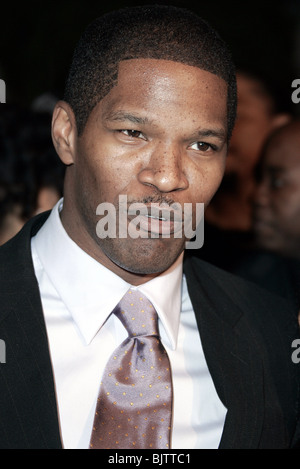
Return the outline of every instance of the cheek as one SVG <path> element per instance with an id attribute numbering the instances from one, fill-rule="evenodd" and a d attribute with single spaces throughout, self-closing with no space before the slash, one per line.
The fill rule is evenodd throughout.
<path id="1" fill-rule="evenodd" d="M 122 174 L 119 168 L 119 172 L 113 168 L 109 158 L 94 156 L 84 154 L 77 162 L 75 169 L 75 176 L 77 191 L 82 191 L 89 199 L 93 199 L 97 204 L 103 201 L 114 201 L 114 193 L 118 190 L 117 183 L 118 177 L 117 179 L 116 174 Z"/>
<path id="2" fill-rule="evenodd" d="M 207 166 L 206 168 L 202 168 L 194 172 L 192 177 L 189 178 L 190 186 L 190 191 L 193 196 L 193 202 L 203 203 L 206 205 L 208 204 L 216 192 L 219 187 L 223 177 L 225 165 L 225 163 L 220 164 Z"/>
<path id="3" fill-rule="evenodd" d="M 203 174 L 202 180 L 203 182 L 203 187 L 204 195 L 210 202 L 210 200 L 218 189 L 223 178 L 225 167 L 226 161 L 225 157 L 216 164 L 209 166 Z"/>
<path id="4" fill-rule="evenodd" d="M 290 191 L 283 191 L 275 195 L 272 200 L 270 205 L 273 213 L 274 220 L 277 221 L 277 224 L 286 223 L 290 225 L 296 223 L 300 216 L 300 206 L 299 202 L 300 198 L 300 193 L 295 194 Z M 284 228 L 283 224 L 280 228 Z"/>

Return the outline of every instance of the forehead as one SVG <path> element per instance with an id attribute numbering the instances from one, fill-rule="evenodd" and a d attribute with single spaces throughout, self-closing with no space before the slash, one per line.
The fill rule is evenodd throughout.
<path id="1" fill-rule="evenodd" d="M 288 131 L 284 132 L 273 139 L 269 144 L 266 150 L 264 157 L 264 161 L 267 166 L 275 165 L 284 169 L 291 169 L 300 167 L 300 127 L 298 132 Z"/>
<path id="2" fill-rule="evenodd" d="M 245 75 L 238 73 L 237 76 L 238 103 L 238 106 L 246 109 L 249 106 L 258 107 L 265 112 L 269 112 L 272 106 L 272 100 L 270 96 L 264 91 L 263 86 L 259 81 Z"/>
<path id="3" fill-rule="evenodd" d="M 156 109 L 167 114 L 169 106 L 180 111 L 182 116 L 207 114 L 216 119 L 227 119 L 227 85 L 224 80 L 211 73 L 196 67 L 168 60 L 146 59 L 133 59 L 120 62 L 119 66 L 117 83 L 101 102 L 103 113 L 126 106 L 141 108 L 146 112 L 152 112 Z M 173 117 L 179 118 L 179 115 Z"/>
<path id="4" fill-rule="evenodd" d="M 122 61 L 119 63 L 118 72 L 118 82 L 121 84 L 127 77 L 129 82 L 133 79 L 142 80 L 147 87 L 154 81 L 159 80 L 163 86 L 166 82 L 170 83 L 180 81 L 183 87 L 197 86 L 199 81 L 212 82 L 217 83 L 222 87 L 221 83 L 226 85 L 225 81 L 217 76 L 198 67 L 189 65 L 183 63 L 170 60 L 158 59 L 146 59 L 141 58 Z"/>

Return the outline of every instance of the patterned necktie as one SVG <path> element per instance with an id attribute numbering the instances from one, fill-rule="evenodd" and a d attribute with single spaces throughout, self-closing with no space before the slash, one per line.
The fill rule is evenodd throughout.
<path id="1" fill-rule="evenodd" d="M 157 313 L 151 303 L 137 290 L 129 290 L 113 311 L 127 329 L 128 337 L 114 352 L 106 366 L 100 388 L 90 445 L 90 449 L 170 449 L 170 445 L 172 418 L 172 384 L 169 358 L 159 338 Z"/>

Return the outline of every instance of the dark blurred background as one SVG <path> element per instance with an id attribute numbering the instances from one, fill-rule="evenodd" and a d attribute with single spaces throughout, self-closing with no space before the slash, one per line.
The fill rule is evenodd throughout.
<path id="1" fill-rule="evenodd" d="M 293 79 L 300 77 L 300 0 L 254 1 L 211 0 L 159 2 L 135 1 L 115 1 L 103 2 L 88 0 L 51 2 L 30 0 L 23 2 L 2 2 L 0 9 L 1 24 L 0 33 L 0 78 L 5 80 L 7 88 L 7 101 L 24 105 L 30 105 L 36 97 L 46 92 L 52 93 L 59 98 L 62 94 L 65 79 L 74 47 L 80 34 L 89 22 L 99 15 L 112 9 L 132 5 L 154 3 L 169 3 L 191 9 L 210 22 L 228 43 L 238 66 L 249 68 L 271 77 L 282 95 L 282 99 L 288 101 L 288 105 L 294 106 L 294 112 L 298 112 L 297 106 L 291 103 L 291 83 Z"/>

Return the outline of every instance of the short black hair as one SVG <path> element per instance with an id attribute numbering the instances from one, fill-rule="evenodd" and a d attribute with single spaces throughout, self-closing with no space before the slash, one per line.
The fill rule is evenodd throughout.
<path id="1" fill-rule="evenodd" d="M 236 78 L 235 69 L 229 50 L 218 34 L 209 24 L 194 13 L 185 9 L 167 5 L 150 5 L 130 7 L 108 13 L 98 18 L 89 25 L 81 37 L 75 50 L 65 89 L 64 99 L 72 107 L 76 120 L 78 135 L 82 133 L 92 110 L 109 92 L 112 87 L 116 84 L 118 75 L 118 66 L 121 61 L 140 58 L 164 59 L 198 67 L 212 73 L 225 80 L 228 86 L 227 100 L 228 114 L 228 137 L 229 139 L 234 125 L 236 113 Z"/>

